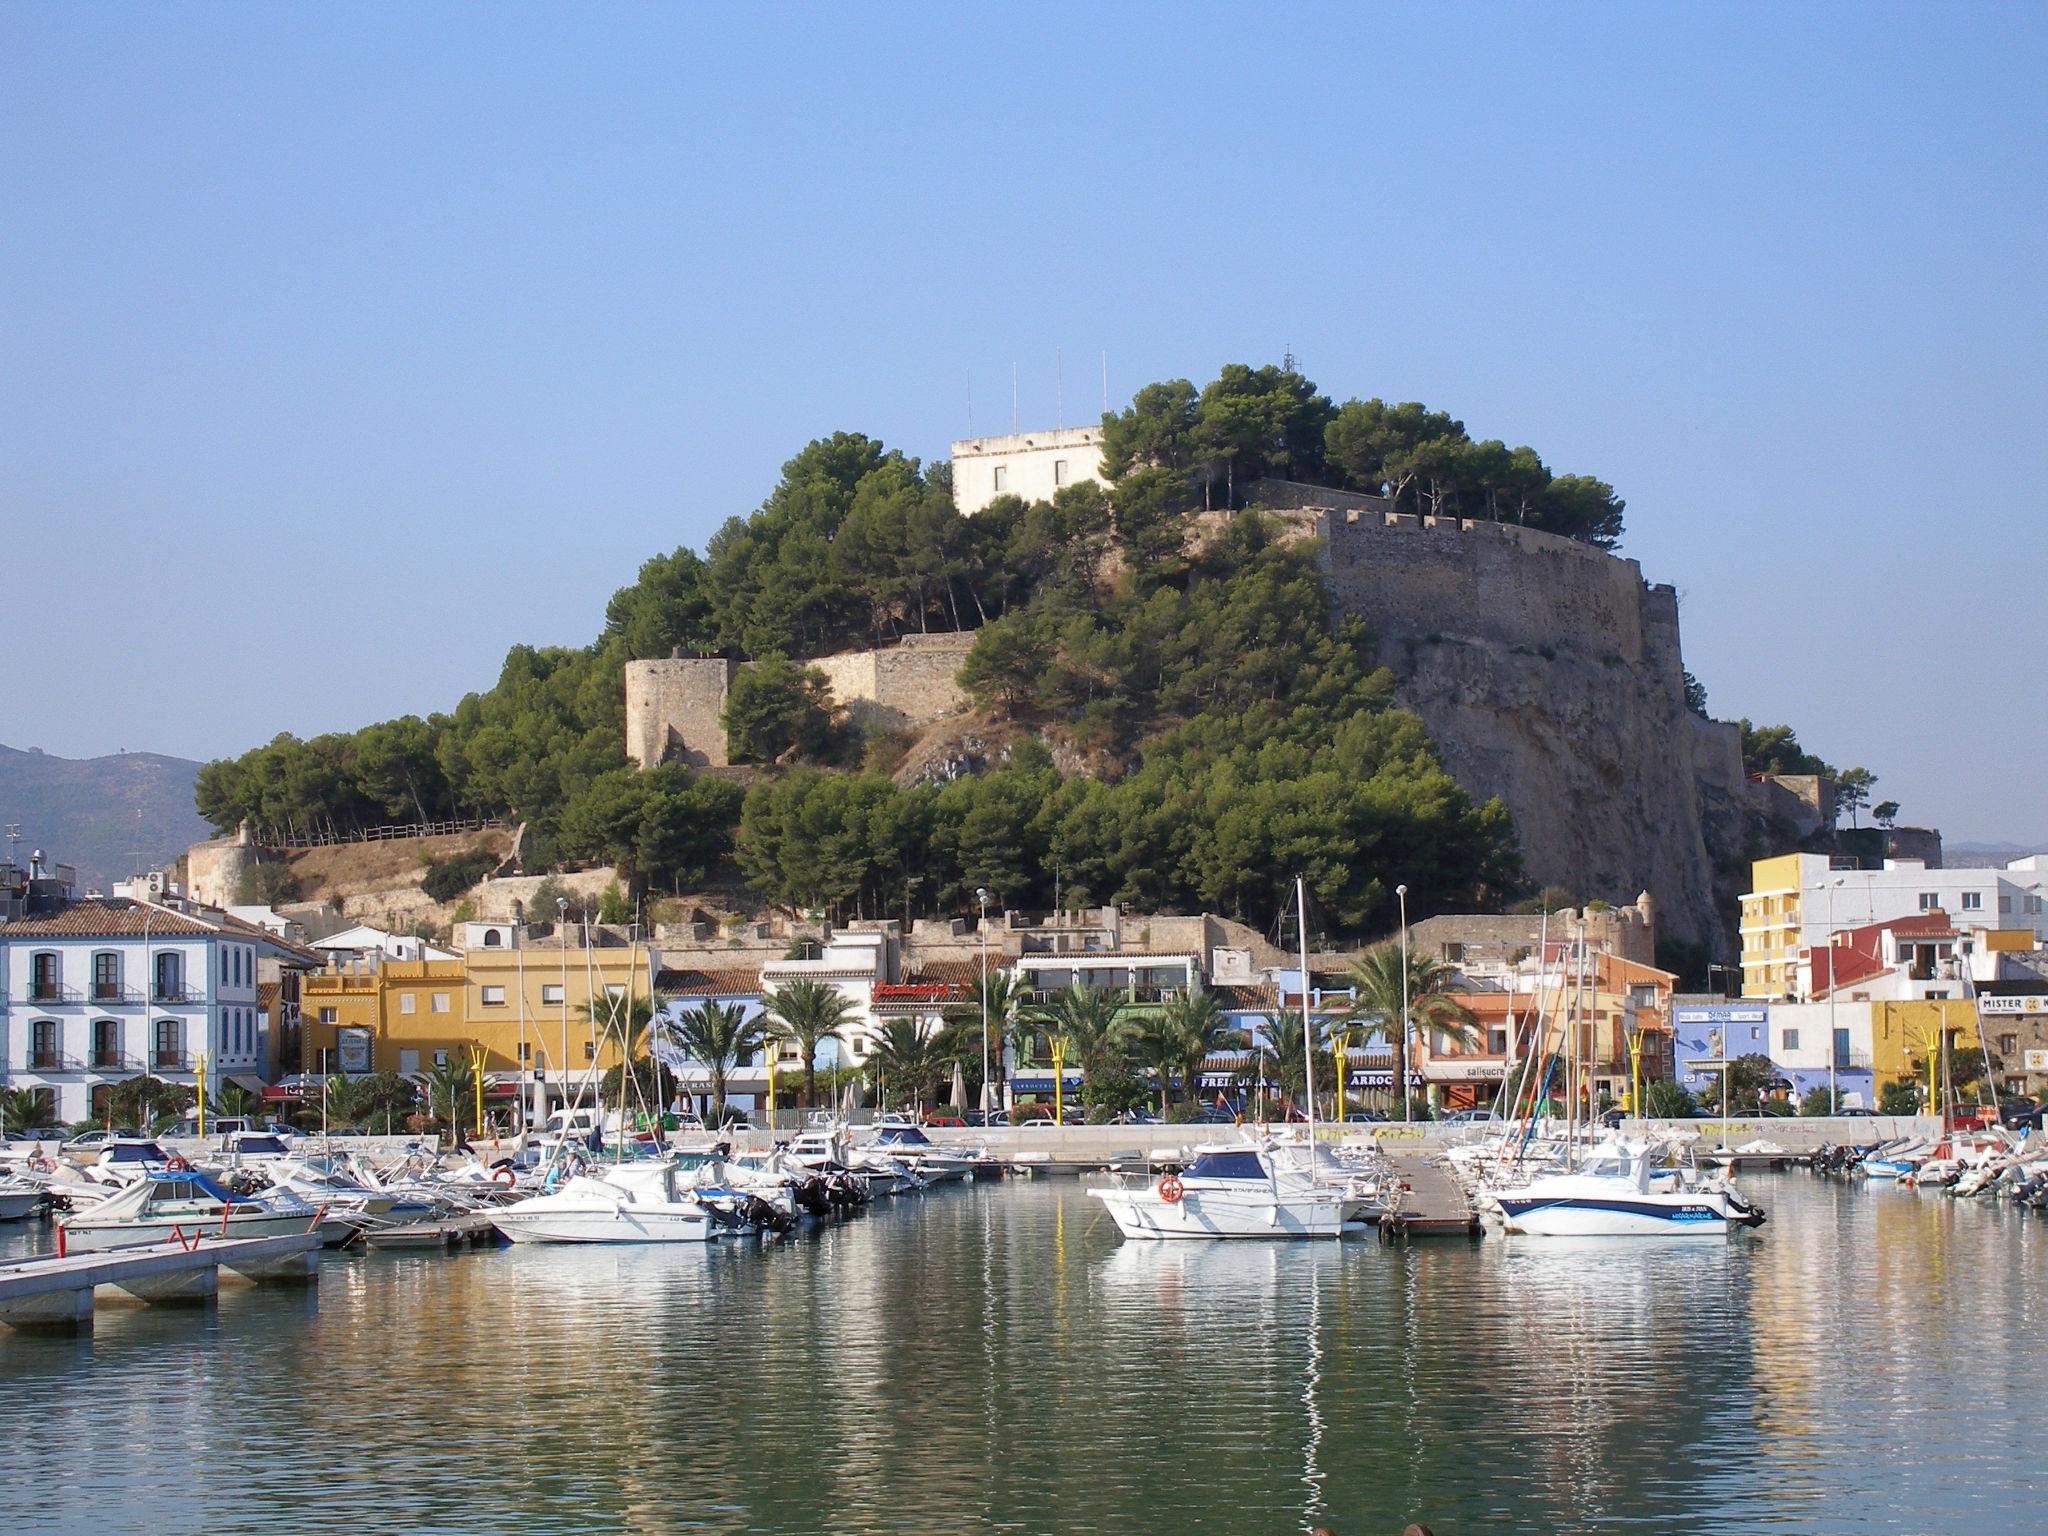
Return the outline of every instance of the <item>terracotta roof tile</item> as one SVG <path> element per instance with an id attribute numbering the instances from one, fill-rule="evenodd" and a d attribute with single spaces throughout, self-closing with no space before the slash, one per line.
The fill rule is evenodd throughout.
<path id="1" fill-rule="evenodd" d="M 664 994 L 716 997 L 759 995 L 763 989 L 759 969 L 712 969 L 685 967 L 658 971 L 655 981 L 656 990 Z"/>
<path id="2" fill-rule="evenodd" d="M 905 980 L 917 984 L 940 984 L 978 988 L 980 973 L 980 960 L 933 959 L 924 961 Z M 998 970 L 1003 962 L 1000 956 L 992 953 L 989 958 L 989 968 L 992 974 Z"/>
<path id="3" fill-rule="evenodd" d="M 208 936 L 222 931 L 222 924 L 206 922 L 124 898 L 104 898 L 72 902 L 50 914 L 0 924 L 0 936 L 97 937 L 143 936 L 146 927 L 150 936 Z"/>

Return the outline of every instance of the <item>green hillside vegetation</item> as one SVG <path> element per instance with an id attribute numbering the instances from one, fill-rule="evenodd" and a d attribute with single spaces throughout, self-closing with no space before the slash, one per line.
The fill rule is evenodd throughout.
<path id="1" fill-rule="evenodd" d="M 608 604 L 604 631 L 585 649 L 514 647 L 495 686 L 442 713 L 304 741 L 286 736 L 199 773 L 199 810 L 222 830 L 246 818 L 265 832 L 492 813 L 529 823 L 528 863 L 618 861 L 640 888 L 691 889 L 722 867 L 738 870 L 765 901 L 844 916 L 971 911 L 977 886 L 1020 908 L 1111 900 L 1148 908 L 1209 908 L 1263 923 L 1279 909 L 1289 875 L 1305 868 L 1322 912 L 1346 930 L 1384 925 L 1400 880 L 1417 910 L 1498 903 L 1519 878 L 1512 830 L 1500 804 L 1474 805 L 1443 770 L 1419 719 L 1397 708 L 1363 623 L 1334 616 L 1310 546 L 1284 544 L 1256 509 L 1195 521 L 1209 460 L 1180 462 L 1171 435 L 1134 442 L 1140 407 L 1109 424 L 1121 443 L 1113 486 L 1072 485 L 1048 503 L 1003 498 L 969 519 L 953 510 L 949 465 L 928 467 L 857 433 L 817 440 L 794 457 L 760 510 L 721 526 L 701 559 L 687 548 L 651 560 Z M 1028 738 L 1003 767 L 940 784 L 899 785 L 882 772 L 837 772 L 838 763 L 894 761 L 890 751 L 819 729 L 801 659 L 920 630 L 979 629 L 961 678 L 980 705 Z M 735 748 L 774 767 L 749 789 L 675 765 L 641 774 L 623 758 L 622 663 L 678 649 L 761 660 L 727 714 Z M 1257 473 L 1331 474 L 1323 438 L 1344 417 L 1296 374 L 1229 369 L 1215 387 L 1228 419 L 1255 422 L 1276 390 L 1319 428 L 1244 429 L 1229 441 L 1224 495 Z M 1063 773 L 1035 737 L 1103 767 L 1100 779 Z M 1222 386 L 1241 377 L 1274 383 L 1265 396 Z"/>

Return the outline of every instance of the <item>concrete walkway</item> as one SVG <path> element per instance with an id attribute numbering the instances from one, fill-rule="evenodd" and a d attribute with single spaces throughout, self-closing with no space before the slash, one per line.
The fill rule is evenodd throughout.
<path id="1" fill-rule="evenodd" d="M 177 1241 L 39 1257 L 0 1266 L 0 1325 L 12 1328 L 89 1328 L 100 1292 L 147 1303 L 203 1302 L 215 1296 L 222 1269 L 253 1283 L 283 1282 L 310 1283 L 318 1278 L 320 1241 L 317 1232 L 260 1238 L 200 1238 L 189 1245 Z"/>

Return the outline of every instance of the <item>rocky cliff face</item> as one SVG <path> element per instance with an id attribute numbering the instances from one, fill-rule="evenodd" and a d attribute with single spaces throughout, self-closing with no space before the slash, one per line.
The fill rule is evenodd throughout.
<path id="1" fill-rule="evenodd" d="M 1702 720 L 1685 708 L 1675 591 L 1645 584 L 1637 564 L 1569 540 L 1508 525 L 1396 515 L 1362 497 L 1340 507 L 1300 507 L 1287 515 L 1301 532 L 1319 537 L 1335 598 L 1372 625 L 1403 702 L 1426 720 L 1453 775 L 1475 796 L 1503 798 L 1515 819 L 1530 879 L 1620 904 L 1647 889 L 1656 901 L 1661 932 L 1723 953 L 1729 945 L 1715 871 L 1739 857 L 1745 832 L 1744 779 L 1735 727 Z"/>

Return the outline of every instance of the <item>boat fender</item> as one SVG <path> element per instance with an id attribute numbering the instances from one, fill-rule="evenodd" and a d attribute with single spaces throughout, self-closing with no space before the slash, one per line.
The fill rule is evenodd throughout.
<path id="1" fill-rule="evenodd" d="M 492 1171 L 491 1178 L 508 1188 L 515 1187 L 517 1180 L 516 1172 L 508 1165 L 501 1165 Z"/>
<path id="2" fill-rule="evenodd" d="M 167 1159 L 165 1166 L 167 1171 L 174 1172 L 182 1172 L 189 1171 L 191 1165 L 187 1159 L 179 1155 L 173 1155 Z"/>
<path id="3" fill-rule="evenodd" d="M 1158 1180 L 1157 1193 L 1166 1204 L 1178 1204 L 1185 1194 L 1182 1182 L 1177 1176 L 1169 1174 Z"/>

